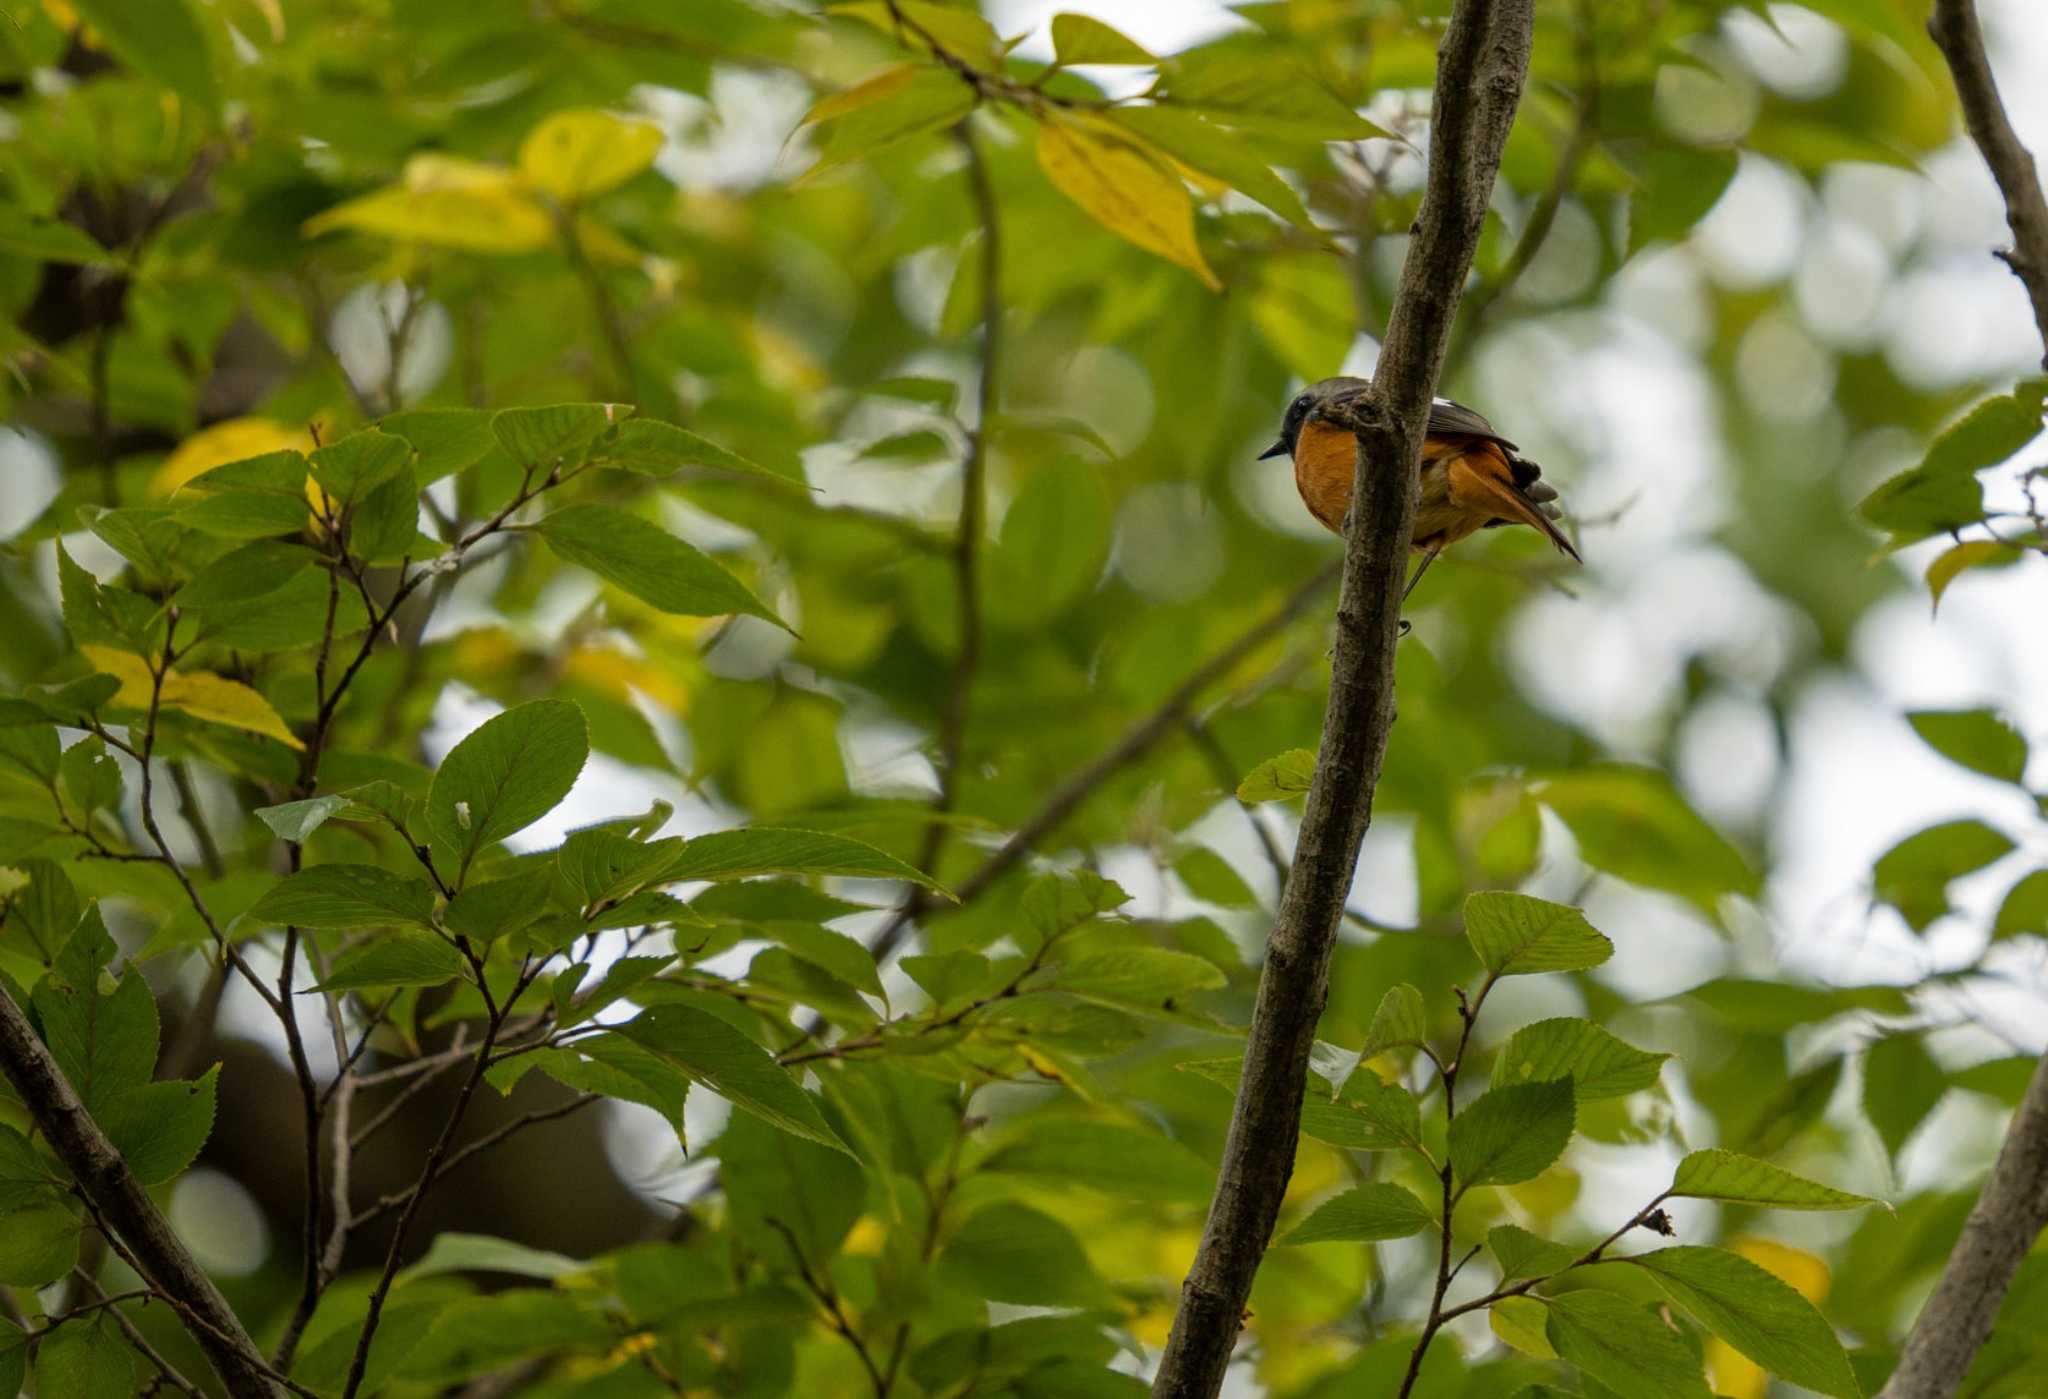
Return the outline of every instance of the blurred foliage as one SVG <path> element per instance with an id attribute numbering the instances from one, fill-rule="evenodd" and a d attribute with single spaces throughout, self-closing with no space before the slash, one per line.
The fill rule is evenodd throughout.
<path id="1" fill-rule="evenodd" d="M 408 1241 L 371 1350 L 358 1344 L 378 1259 L 329 1275 L 301 1254 L 337 1225 L 324 1201 L 268 1220 L 277 1249 L 229 1287 L 253 1334 L 315 1392 L 422 1394 L 506 1369 L 520 1394 L 1119 1395 L 1163 1341 L 1213 1184 L 1237 1053 L 1327 686 L 1329 540 L 1259 452 L 1296 384 L 1368 362 L 1418 204 L 1428 85 L 1447 4 L 1248 0 L 1220 36 L 1162 55 L 1079 14 L 1012 36 L 957 3 L 562 0 L 512 8 L 412 0 L 5 0 L 0 36 L 0 333 L 10 536 L 0 554 L 0 991 L 27 1008 L 106 1129 L 160 1196 L 200 1152 L 236 1072 L 158 1060 L 159 1025 L 212 1013 L 203 986 L 248 973 L 383 1073 L 454 1053 L 503 1094 L 531 1074 L 706 1159 L 659 1238 L 573 1258 L 531 1247 L 529 1223 Z M 1897 1186 L 1891 1163 L 1943 1103 L 1979 1124 L 2016 1100 L 2030 1061 L 1948 1045 L 1990 952 L 1914 986 L 1813 984 L 1778 965 L 1762 898 L 1775 860 L 1770 789 L 1706 815 L 1684 736 L 1717 703 L 1762 715 L 1761 751 L 1713 757 L 1776 771 L 1801 690 L 1847 664 L 1858 620 L 1905 579 L 1871 554 L 1947 535 L 1929 591 L 2043 547 L 2039 471 L 2007 469 L 2040 430 L 2043 388 L 1913 372 L 1855 308 L 1857 283 L 1939 255 L 1888 175 L 1934 161 L 1956 129 L 1946 76 L 1905 0 L 1817 0 L 1805 9 L 1685 0 L 1543 3 L 1532 75 L 1444 385 L 1543 458 L 1574 504 L 1591 572 L 1567 577 L 1534 535 L 1489 533 L 1438 566 L 1416 597 L 1368 870 L 1339 947 L 1290 1206 L 1254 1294 L 1244 1364 L 1278 1396 L 1395 1392 L 1437 1267 L 1435 1161 L 1458 1169 L 1452 1250 L 1478 1279 L 1550 1278 L 1665 1189 L 1679 1241 L 1509 1298 L 1432 1346 L 1414 1393 L 1482 1396 L 1571 1381 L 1632 1394 L 1765 1394 L 1768 1371 L 1828 1394 L 1872 1390 L 1968 1208 L 1969 1191 Z M 0 1296 L 40 1335 L 74 1261 L 124 1291 L 19 1103 L 0 1093 Z M 1639 1005 L 1575 931 L 1527 967 L 1467 895 L 1514 888 L 1590 904 L 1623 952 L 1678 926 L 1726 939 L 1720 976 Z M 1689 612 L 1637 656 L 1623 723 L 1598 722 L 1590 615 L 1660 557 L 1713 560 L 1753 601 L 1719 632 Z M 2039 838 L 1998 809 L 1913 834 L 1876 862 L 1870 891 L 1919 933 L 1952 914 L 1950 883 Z M 122 1395 L 153 1376 L 105 1311 L 83 1311 L 34 1342 L 0 1319 L 0 1391 Z M 1592 380 L 1622 358 L 1682 367 L 1709 402 L 1603 441 Z M 2030 796 L 2026 738 L 1989 710 L 1911 716 L 1934 752 Z M 2028 1263 L 1970 1393 L 2040 1392 L 2039 1257 Z M 1521 969 L 1550 989 L 1493 1008 L 1449 1131 L 1431 1062 L 1474 1033 L 1462 999 Z M 2048 937 L 2048 872 L 2020 877 L 1979 942 Z M 188 1376 L 205 1366 L 162 1306 L 124 1310 Z M 1759 250 L 1808 238 L 1854 251 L 1801 272 Z M 355 1225 L 378 1239 L 406 1198 L 357 1193 Z M 367 1147 L 411 1181 L 425 1143 Z M 1742 187 L 1779 191 L 1767 220 L 1743 224 Z M 1986 1142 L 1966 1140 L 1947 1180 L 1979 1170 Z M 1898 1208 L 1806 1218 L 1871 1194 Z"/>

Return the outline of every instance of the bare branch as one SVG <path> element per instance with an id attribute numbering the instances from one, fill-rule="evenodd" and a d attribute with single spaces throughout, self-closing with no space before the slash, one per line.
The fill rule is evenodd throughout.
<path id="1" fill-rule="evenodd" d="M 2033 156 L 2019 139 L 2008 118 L 1989 64 L 1974 0 L 1936 0 L 1928 27 L 1954 78 L 1968 132 L 1990 168 L 2004 198 L 2015 247 L 2001 256 L 2026 287 L 2044 346 L 2043 366 L 2048 368 L 2048 206 Z"/>
<path id="2" fill-rule="evenodd" d="M 1215 1197 L 1152 1393 L 1174 1399 L 1213 1399 L 1224 1381 L 1255 1272 L 1272 1233 L 1294 1161 L 1309 1051 L 1328 990 L 1328 968 L 1394 717 L 1393 675 L 1402 585 L 1416 507 L 1417 473 L 1426 416 L 1526 75 L 1533 31 L 1533 0 L 1459 0 L 1440 48 L 1425 191 L 1372 386 L 1351 416 L 1358 443 L 1352 508 L 1347 528 L 1330 704 L 1292 867 L 1268 949 Z"/>

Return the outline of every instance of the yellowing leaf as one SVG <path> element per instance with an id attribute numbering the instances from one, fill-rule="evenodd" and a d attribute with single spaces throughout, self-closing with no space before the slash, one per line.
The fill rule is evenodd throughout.
<path id="1" fill-rule="evenodd" d="M 161 464 L 150 482 L 151 495 L 167 497 L 195 477 L 218 466 L 282 450 L 311 451 L 316 445 L 307 429 L 289 427 L 273 420 L 253 416 L 220 421 L 186 438 Z"/>
<path id="2" fill-rule="evenodd" d="M 541 249 L 553 243 L 555 232 L 553 218 L 528 192 L 515 172 L 494 166 L 441 155 L 419 155 L 409 160 L 401 183 L 346 202 L 308 220 L 303 228 L 308 237 L 343 228 L 395 239 L 480 252 L 518 253 Z"/>
<path id="3" fill-rule="evenodd" d="M 900 64 L 884 70 L 850 88 L 821 98 L 804 116 L 802 124 L 818 123 L 836 118 L 883 100 L 908 87 L 916 71 L 915 64 Z"/>
<path id="4" fill-rule="evenodd" d="M 1937 611 L 1943 594 L 1951 583 L 1964 572 L 1974 568 L 2002 568 L 2018 561 L 2021 555 L 2018 549 L 1994 540 L 1974 540 L 1957 544 L 1941 554 L 1929 565 L 1925 576 L 1930 591 L 1932 608 Z"/>
<path id="5" fill-rule="evenodd" d="M 526 136 L 519 153 L 519 170 L 526 179 L 564 203 L 578 202 L 613 189 L 642 172 L 652 163 L 664 140 L 661 130 L 651 123 L 596 110 L 573 110 L 554 113 L 539 124 Z"/>
<path id="6" fill-rule="evenodd" d="M 165 676 L 158 702 L 161 708 L 178 710 L 195 718 L 272 737 L 297 750 L 304 747 L 261 694 L 243 684 L 209 672 L 171 672 Z M 96 670 L 114 676 L 121 684 L 111 704 L 145 711 L 150 705 L 153 678 L 142 657 L 107 647 L 87 645 L 80 648 L 81 653 Z"/>
<path id="7" fill-rule="evenodd" d="M 1130 242 L 1196 273 L 1211 290 L 1222 291 L 1222 285 L 1205 260 L 1195 236 L 1192 201 L 1182 181 L 1140 149 L 1119 138 L 1056 117 L 1042 123 L 1037 148 L 1038 163 L 1054 185 L 1107 228 Z"/>

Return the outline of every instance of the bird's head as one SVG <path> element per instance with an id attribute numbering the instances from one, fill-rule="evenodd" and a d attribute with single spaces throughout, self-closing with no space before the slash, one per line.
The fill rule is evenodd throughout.
<path id="1" fill-rule="evenodd" d="M 1260 455 L 1260 460 L 1293 453 L 1302 426 L 1313 413 L 1326 404 L 1369 387 L 1369 380 L 1350 376 L 1334 376 L 1303 389 L 1289 404 L 1284 415 L 1279 437 L 1271 447 Z"/>

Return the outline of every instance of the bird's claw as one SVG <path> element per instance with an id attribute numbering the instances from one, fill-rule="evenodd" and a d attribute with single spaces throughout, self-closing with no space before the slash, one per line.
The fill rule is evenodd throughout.
<path id="1" fill-rule="evenodd" d="M 1412 623 L 1405 619 L 1401 619 L 1398 624 L 1397 639 L 1402 638 L 1409 634 L 1412 630 Z"/>

